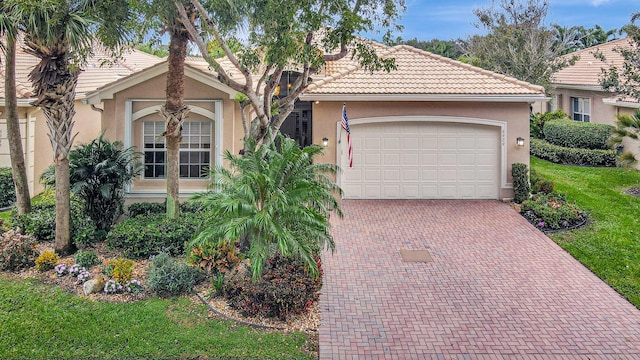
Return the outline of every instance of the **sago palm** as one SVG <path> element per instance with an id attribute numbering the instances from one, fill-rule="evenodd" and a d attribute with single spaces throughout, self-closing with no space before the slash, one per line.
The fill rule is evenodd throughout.
<path id="1" fill-rule="evenodd" d="M 87 144 L 77 145 L 69 154 L 71 191 L 82 200 L 86 214 L 93 220 L 99 230 L 108 231 L 123 211 L 125 196 L 125 186 L 131 183 L 135 177 L 141 173 L 142 166 L 138 161 L 140 154 L 135 152 L 134 148 L 125 148 L 121 142 L 111 142 L 106 140 L 101 136 Z M 41 179 L 47 186 L 55 186 L 54 168 L 50 167 L 41 175 Z"/>
<path id="2" fill-rule="evenodd" d="M 317 144 L 301 149 L 294 140 L 279 136 L 278 145 L 260 146 L 254 151 L 239 157 L 226 152 L 225 157 L 231 169 L 219 167 L 214 172 L 215 180 L 212 190 L 194 197 L 204 203 L 209 210 L 208 220 L 200 234 L 192 241 L 192 246 L 209 246 L 226 242 L 243 241 L 251 263 L 254 280 L 261 276 L 263 266 L 270 255 L 278 253 L 299 258 L 306 264 L 312 275 L 317 276 L 318 270 L 315 257 L 322 248 L 334 249 L 334 242 L 330 232 L 329 215 L 334 212 L 342 216 L 339 204 L 334 196 L 342 192 L 329 176 L 337 171 L 334 164 L 313 164 L 312 159 L 323 151 Z"/>

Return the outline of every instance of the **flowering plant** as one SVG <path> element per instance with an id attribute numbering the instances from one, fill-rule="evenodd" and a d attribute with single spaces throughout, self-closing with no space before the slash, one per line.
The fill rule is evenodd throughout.
<path id="1" fill-rule="evenodd" d="M 124 290 L 123 286 L 114 280 L 108 280 L 105 285 L 104 290 L 105 294 L 115 294 L 120 293 Z"/>
<path id="2" fill-rule="evenodd" d="M 141 293 L 144 289 L 140 282 L 138 280 L 134 279 L 133 279 L 126 284 L 125 288 L 126 292 L 130 293 L 135 294 Z"/>
<path id="3" fill-rule="evenodd" d="M 539 229 L 545 231 L 550 231 L 574 228 L 585 223 L 587 219 L 586 215 L 574 202 L 570 202 L 565 199 L 563 195 L 555 194 L 536 194 L 530 199 L 523 202 L 521 208 L 520 212 L 528 221 Z"/>
<path id="4" fill-rule="evenodd" d="M 90 272 L 88 271 L 83 267 L 78 273 L 77 275 L 77 279 L 78 283 L 82 284 L 88 280 L 91 276 Z"/>
<path id="5" fill-rule="evenodd" d="M 76 277 L 79 273 L 80 272 L 80 268 L 78 264 L 74 264 L 68 269 L 68 273 L 72 276 Z"/>
<path id="6" fill-rule="evenodd" d="M 54 267 L 54 270 L 58 276 L 63 276 L 67 274 L 68 272 L 67 266 L 64 264 L 59 264 Z"/>

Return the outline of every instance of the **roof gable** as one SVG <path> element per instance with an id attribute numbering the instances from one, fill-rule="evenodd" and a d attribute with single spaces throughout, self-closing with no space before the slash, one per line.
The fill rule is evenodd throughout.
<path id="1" fill-rule="evenodd" d="M 567 57 L 577 55 L 579 58 L 574 65 L 569 66 L 560 70 L 554 74 L 552 82 L 555 87 L 573 87 L 584 88 L 590 90 L 602 90 L 600 84 L 600 78 L 602 71 L 612 65 L 616 66 L 620 66 L 625 62 L 620 54 L 613 50 L 620 47 L 627 47 L 631 46 L 630 42 L 627 38 L 623 38 L 594 46 L 564 56 Z M 599 51 L 606 59 L 606 63 L 593 55 Z"/>
<path id="2" fill-rule="evenodd" d="M 133 74 L 121 79 L 116 80 L 101 87 L 87 94 L 85 102 L 91 104 L 97 104 L 107 99 L 113 99 L 114 95 L 119 92 L 144 82 L 148 80 L 168 72 L 168 62 L 165 60 L 153 66 Z M 185 76 L 205 84 L 228 94 L 231 99 L 236 96 L 236 91 L 218 81 L 214 74 L 196 58 L 188 58 L 185 64 Z"/>
<path id="3" fill-rule="evenodd" d="M 383 71 L 367 72 L 359 65 L 354 63 L 350 66 L 343 68 L 337 72 L 311 84 L 305 93 L 306 98 L 311 99 L 317 96 L 327 95 L 376 96 L 400 95 L 400 99 L 415 100 L 424 100 L 428 97 L 436 98 L 475 96 L 523 96 L 544 98 L 544 88 L 444 57 L 405 45 L 399 45 L 388 49 L 379 55 L 384 58 L 395 57 L 397 68 L 388 73 Z"/>

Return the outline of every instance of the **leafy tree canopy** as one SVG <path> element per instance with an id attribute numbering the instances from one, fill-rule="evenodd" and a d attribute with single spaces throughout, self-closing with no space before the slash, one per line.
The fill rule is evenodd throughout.
<path id="1" fill-rule="evenodd" d="M 464 41 L 460 39 L 456 40 L 446 40 L 434 39 L 427 41 L 419 40 L 416 38 L 401 42 L 405 44 L 436 54 L 453 59 L 457 59 L 464 55 L 465 53 L 461 45 Z"/>
<path id="2" fill-rule="evenodd" d="M 241 106 L 252 110 L 253 121 L 245 120 L 245 141 L 252 137 L 258 145 L 270 142 L 288 115 L 293 109 L 295 100 L 308 87 L 311 76 L 323 68 L 325 63 L 349 57 L 357 61 L 370 71 L 381 69 L 392 70 L 395 65 L 394 60 L 378 57 L 372 44 L 365 41 L 358 41 L 357 34 L 366 31 L 372 32 L 379 27 L 386 29 L 385 37 L 389 38 L 392 30 L 397 29 L 396 22 L 400 13 L 404 11 L 404 0 L 322 0 L 300 1 L 270 0 L 258 1 L 244 0 L 234 1 L 232 5 L 226 0 L 210 0 L 206 1 L 190 0 L 191 5 L 195 6 L 202 20 L 199 24 L 190 20 L 187 12 L 182 10 L 182 22 L 190 28 L 190 34 L 202 54 L 219 76 L 220 81 L 246 96 Z M 287 70 L 299 73 L 287 96 L 276 98 L 274 94 L 282 76 Z M 233 66 L 235 74 L 220 66 L 214 50 L 219 46 Z M 216 47 L 207 46 L 209 37 L 215 41 Z"/>
<path id="3" fill-rule="evenodd" d="M 497 7 L 492 5 L 488 8 L 473 10 L 479 21 L 478 27 L 486 29 L 487 35 L 483 36 L 479 35 L 473 36 L 469 41 L 469 52 L 480 67 L 548 88 L 551 82 L 551 77 L 553 73 L 575 62 L 575 58 L 560 57 L 574 43 L 575 35 L 568 34 L 566 38 L 559 39 L 557 30 L 544 25 L 549 5 L 547 0 L 502 0 Z"/>
<path id="4" fill-rule="evenodd" d="M 631 21 L 628 25 L 624 26 L 622 30 L 627 33 L 628 43 L 624 46 L 617 47 L 613 50 L 621 55 L 624 60 L 622 66 L 612 65 L 603 71 L 600 81 L 603 88 L 608 91 L 628 96 L 640 102 L 640 26 L 638 22 L 640 19 L 640 12 L 632 15 Z M 596 56 L 606 63 L 608 61 L 602 53 L 597 53 Z"/>

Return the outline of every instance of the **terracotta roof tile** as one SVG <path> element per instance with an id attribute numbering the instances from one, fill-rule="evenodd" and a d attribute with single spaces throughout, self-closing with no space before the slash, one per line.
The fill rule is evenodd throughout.
<path id="1" fill-rule="evenodd" d="M 164 59 L 136 50 L 131 50 L 124 55 L 122 59 L 109 64 L 109 57 L 106 52 L 97 49 L 94 55 L 88 61 L 84 69 L 79 76 L 76 91 L 79 94 L 89 92 L 116 80 L 154 65 L 160 62 L 164 61 Z M 19 99 L 27 99 L 33 97 L 33 89 L 28 77 L 29 72 L 38 64 L 38 58 L 28 54 L 19 46 L 16 52 L 16 80 L 17 94 Z M 5 98 L 4 86 L 0 87 L 0 100 Z M 0 79 L 4 85 L 4 70 L 0 69 Z"/>
<path id="2" fill-rule="evenodd" d="M 613 50 L 620 47 L 627 47 L 631 46 L 628 38 L 615 40 L 579 51 L 565 56 L 577 55 L 579 58 L 574 65 L 565 68 L 555 73 L 553 77 L 553 82 L 556 86 L 560 85 L 587 86 L 600 86 L 599 80 L 603 70 L 612 65 L 618 66 L 622 65 L 624 61 L 620 54 Z M 594 54 L 598 51 L 606 57 L 606 63 L 595 57 Z"/>
<path id="3" fill-rule="evenodd" d="M 383 58 L 395 58 L 397 69 L 390 72 L 378 71 L 371 73 L 366 71 L 360 66 L 352 62 L 350 66 L 334 69 L 335 72 L 311 84 L 306 93 L 311 94 L 418 94 L 493 95 L 538 95 L 544 93 L 544 89 L 540 87 L 437 55 L 405 45 L 399 45 L 380 53 Z"/>

